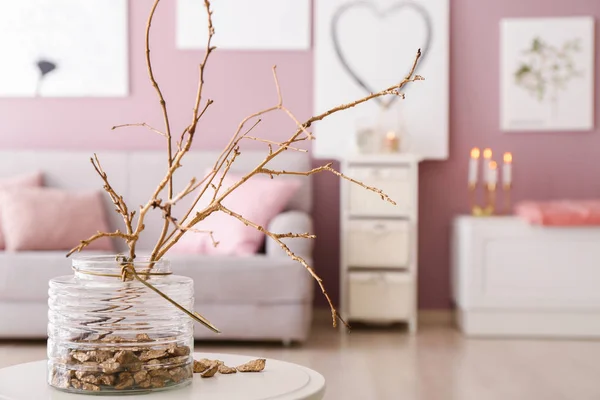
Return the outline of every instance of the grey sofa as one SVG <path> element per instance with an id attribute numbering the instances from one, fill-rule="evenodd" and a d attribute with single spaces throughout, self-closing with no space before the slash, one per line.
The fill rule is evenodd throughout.
<path id="1" fill-rule="evenodd" d="M 169 255 L 174 273 L 195 278 L 195 310 L 204 315 L 223 331 L 217 335 L 199 326 L 195 330 L 196 339 L 240 340 L 274 340 L 286 342 L 302 342 L 308 337 L 312 316 L 313 280 L 303 267 L 290 259 L 275 243 L 267 242 L 264 252 L 249 257 L 185 255 Z M 47 252 L 0 252 L 0 338 L 46 338 L 48 280 L 55 276 L 71 274 L 70 260 L 65 257 L 65 251 Z M 26 172 L 43 171 L 45 186 L 76 190 L 101 189 L 101 182 L 89 162 L 90 152 L 9 152 L 0 152 L 0 177 L 11 176 Z M 98 154 L 115 190 L 121 193 L 132 208 L 145 203 L 166 170 L 164 152 L 106 152 Z M 282 179 L 302 179 L 302 188 L 290 203 L 287 210 L 276 217 L 270 224 L 271 230 L 283 232 L 305 232 L 313 230 L 310 215 L 312 199 L 310 180 L 305 177 L 285 177 Z M 192 176 L 201 176 L 217 157 L 218 152 L 197 152 L 189 154 L 175 180 L 175 188 L 183 188 Z M 272 168 L 310 170 L 310 158 L 304 153 L 286 152 L 273 162 Z M 142 252 L 151 250 L 162 225 L 158 211 L 147 219 L 145 232 L 137 245 Z M 238 159 L 232 172 L 245 172 L 264 158 L 265 152 L 245 151 Z M 294 251 L 311 261 L 312 242 L 304 239 L 290 239 L 286 242 Z M 106 208 L 112 230 L 121 227 L 120 216 L 114 212 L 110 200 L 106 196 Z M 118 251 L 124 251 L 123 243 L 115 242 Z"/>

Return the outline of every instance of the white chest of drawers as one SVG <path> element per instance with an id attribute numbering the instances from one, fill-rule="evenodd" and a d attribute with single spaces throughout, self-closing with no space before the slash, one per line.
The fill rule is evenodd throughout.
<path id="1" fill-rule="evenodd" d="M 417 228 L 418 206 L 418 156 L 404 155 L 372 155 L 358 156 L 342 161 L 342 172 L 366 185 L 380 189 L 395 201 L 396 205 L 383 201 L 380 196 L 346 180 L 342 181 L 341 200 L 341 263 L 340 267 L 341 311 L 343 318 L 350 322 L 381 323 L 406 322 L 411 332 L 416 331 L 417 301 Z"/>
<path id="2" fill-rule="evenodd" d="M 600 227 L 543 227 L 531 225 L 516 217 L 492 217 L 480 218 L 462 215 L 454 220 L 452 240 L 452 286 L 458 326 L 465 334 L 474 336 L 573 337 L 600 338 Z"/>

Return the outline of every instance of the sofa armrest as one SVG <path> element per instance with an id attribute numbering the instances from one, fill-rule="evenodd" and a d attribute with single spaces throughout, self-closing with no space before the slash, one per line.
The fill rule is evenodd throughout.
<path id="1" fill-rule="evenodd" d="M 276 233 L 312 233 L 313 225 L 311 216 L 304 212 L 298 211 L 287 211 L 276 216 L 270 223 L 268 227 L 269 231 Z M 282 240 L 295 254 L 304 258 L 312 258 L 313 243 L 315 239 L 295 238 L 283 238 Z M 266 237 L 266 255 L 272 257 L 287 257 L 287 255 L 280 245 L 270 238 Z"/>

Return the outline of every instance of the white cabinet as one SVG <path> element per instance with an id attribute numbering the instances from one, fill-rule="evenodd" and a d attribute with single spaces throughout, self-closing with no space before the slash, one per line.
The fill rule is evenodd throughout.
<path id="1" fill-rule="evenodd" d="M 367 185 L 381 190 L 397 204 L 384 201 L 380 195 L 348 181 L 343 180 L 341 194 L 341 314 L 347 320 L 371 323 L 407 322 L 412 333 L 416 330 L 417 297 L 417 240 L 418 168 L 419 158 L 411 155 L 371 155 L 353 157 L 342 162 L 342 172 L 350 177 Z"/>
<path id="2" fill-rule="evenodd" d="M 452 255 L 452 285 L 458 325 L 466 335 L 480 336 L 600 337 L 600 227 L 543 227 L 531 225 L 516 217 L 492 217 L 482 218 L 463 216 L 455 219 L 453 228 Z"/>

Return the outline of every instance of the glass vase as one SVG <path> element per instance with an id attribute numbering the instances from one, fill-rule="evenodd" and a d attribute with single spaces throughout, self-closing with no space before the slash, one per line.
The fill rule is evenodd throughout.
<path id="1" fill-rule="evenodd" d="M 181 387 L 191 382 L 193 362 L 193 321 L 178 309 L 130 275 L 122 277 L 122 262 L 115 256 L 75 258 L 72 263 L 74 274 L 51 279 L 49 286 L 48 363 L 48 383 L 57 389 L 83 394 L 123 394 L 163 390 Z M 151 264 L 148 259 L 135 260 L 134 267 L 140 277 L 187 309 L 193 306 L 193 279 L 172 275 L 169 262 L 164 259 Z"/>

